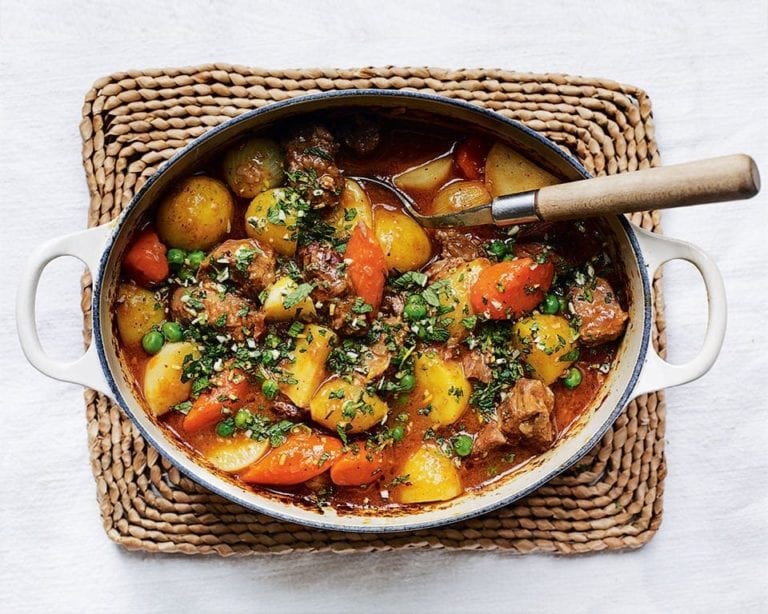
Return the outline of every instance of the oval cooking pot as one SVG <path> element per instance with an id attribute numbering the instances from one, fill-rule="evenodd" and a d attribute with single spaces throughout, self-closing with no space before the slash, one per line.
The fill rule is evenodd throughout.
<path id="1" fill-rule="evenodd" d="M 90 387 L 115 399 L 146 439 L 186 475 L 214 492 L 249 509 L 293 522 L 324 529 L 377 532 L 413 530 L 451 523 L 494 510 L 528 494 L 576 462 L 595 445 L 630 400 L 644 393 L 689 382 L 703 375 L 713 364 L 722 344 L 726 326 L 726 300 L 721 276 L 714 262 L 694 245 L 648 233 L 619 216 L 605 219 L 616 259 L 626 278 L 629 297 L 629 322 L 613 367 L 596 400 L 550 450 L 476 492 L 468 492 L 453 500 L 384 514 L 336 512 L 302 507 L 276 496 L 249 490 L 199 463 L 156 423 L 137 400 L 132 383 L 126 378 L 115 345 L 111 307 L 119 275 L 121 258 L 131 233 L 163 191 L 245 132 L 262 129 L 288 118 L 317 111 L 348 109 L 371 109 L 408 118 L 425 118 L 446 125 L 471 127 L 514 147 L 568 181 L 590 177 L 582 165 L 552 142 L 523 125 L 491 111 L 458 101 L 432 95 L 405 92 L 358 90 L 304 96 L 249 112 L 212 129 L 185 147 L 151 176 L 116 221 L 55 239 L 33 251 L 23 276 L 17 303 L 17 325 L 22 347 L 31 364 L 50 377 Z M 49 358 L 41 348 L 35 324 L 35 294 L 42 270 L 51 260 L 64 255 L 77 257 L 88 266 L 93 278 L 92 311 L 93 340 L 82 358 L 66 364 Z M 698 355 L 687 364 L 673 365 L 662 359 L 652 348 L 653 298 L 651 283 L 654 273 L 663 263 L 675 259 L 689 260 L 704 278 L 708 300 L 708 323 L 703 345 Z"/>

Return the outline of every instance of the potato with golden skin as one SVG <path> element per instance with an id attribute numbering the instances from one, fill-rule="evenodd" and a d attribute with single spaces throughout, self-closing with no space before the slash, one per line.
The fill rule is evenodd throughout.
<path id="1" fill-rule="evenodd" d="M 359 183 L 351 179 L 345 179 L 344 188 L 341 195 L 339 206 L 331 211 L 327 219 L 328 223 L 334 227 L 336 236 L 342 239 L 348 239 L 359 222 L 363 222 L 369 227 L 373 227 L 373 213 L 370 199 Z"/>
<path id="2" fill-rule="evenodd" d="M 463 180 L 453 182 L 440 189 L 433 200 L 431 213 L 434 215 L 456 213 L 471 208 L 482 206 L 491 202 L 492 198 L 484 182 L 480 181 L 467 181 Z"/>
<path id="3" fill-rule="evenodd" d="M 491 149 L 486 160 L 485 171 L 485 180 L 491 195 L 495 197 L 502 195 L 518 193 L 537 189 L 562 182 L 557 177 L 532 162 L 521 154 L 510 147 L 501 143 L 495 143 Z"/>
<path id="4" fill-rule="evenodd" d="M 432 248 L 430 240 L 423 228 L 405 212 L 389 210 L 379 206 L 374 215 L 374 233 L 383 251 L 388 269 L 402 272 L 418 270 L 432 258 Z"/>
<path id="5" fill-rule="evenodd" d="M 157 213 L 155 227 L 162 241 L 170 246 L 187 250 L 206 250 L 218 243 L 231 231 L 235 207 L 233 198 L 224 183 L 216 179 L 201 175 L 186 178 L 160 202 Z"/>
<path id="6" fill-rule="evenodd" d="M 297 302 L 292 304 L 285 302 L 288 297 L 299 288 L 298 284 L 287 275 L 278 279 L 265 290 L 266 294 L 263 303 L 263 311 L 267 321 L 289 321 L 298 318 L 304 320 L 313 318 L 316 314 L 314 305 L 310 295 Z"/>
<path id="7" fill-rule="evenodd" d="M 389 411 L 387 404 L 376 395 L 367 393 L 363 379 L 349 381 L 347 378 L 335 377 L 323 383 L 314 395 L 310 403 L 311 416 L 314 421 L 332 431 L 342 428 L 346 433 L 354 434 L 363 432 L 382 422 Z"/>
<path id="8" fill-rule="evenodd" d="M 162 323 L 165 318 L 165 310 L 155 294 L 149 290 L 131 284 L 123 283 L 118 288 L 115 313 L 118 332 L 120 338 L 126 345 L 137 346 L 141 343 L 143 336 Z"/>
<path id="9" fill-rule="evenodd" d="M 471 384 L 465 376 L 461 362 L 443 359 L 435 350 L 429 350 L 416 357 L 414 372 L 416 383 L 412 396 L 420 406 L 431 405 L 430 418 L 434 423 L 444 426 L 452 424 L 458 420 L 467 408 L 472 390 Z"/>
<path id="10" fill-rule="evenodd" d="M 575 361 L 576 341 L 579 335 L 571 328 L 567 319 L 557 315 L 536 314 L 518 321 L 513 328 L 513 343 L 534 373 L 535 377 L 547 385 L 554 383 Z"/>
<path id="11" fill-rule="evenodd" d="M 296 251 L 298 235 L 297 224 L 298 220 L 297 211 L 293 205 L 297 193 L 285 188 L 274 188 L 261 193 L 252 200 L 245 214 L 245 229 L 248 236 L 270 245 L 279 254 L 285 257 L 293 257 Z"/>
<path id="12" fill-rule="evenodd" d="M 192 381 L 182 382 L 183 366 L 188 355 L 196 359 L 199 355 L 198 349 L 191 343 L 186 342 L 165 343 L 165 346 L 146 363 L 143 380 L 142 387 L 144 397 L 152 413 L 157 416 L 164 414 L 174 406 L 190 398 Z"/>
<path id="13" fill-rule="evenodd" d="M 450 177 L 452 173 L 454 165 L 454 160 L 452 155 L 447 155 L 436 159 L 428 161 L 414 168 L 408 170 L 394 177 L 394 183 L 399 189 L 407 191 L 428 191 L 437 189 L 445 183 Z"/>
<path id="14" fill-rule="evenodd" d="M 458 472 L 451 459 L 443 453 L 437 445 L 430 443 L 425 443 L 408 458 L 399 470 L 399 474 L 405 482 L 393 488 L 392 497 L 394 501 L 405 504 L 414 503 L 420 503 L 449 500 L 459 496 L 464 490 Z"/>
<path id="15" fill-rule="evenodd" d="M 297 341 L 293 352 L 294 358 L 293 362 L 288 361 L 282 366 L 284 375 L 290 382 L 280 383 L 280 389 L 297 407 L 305 409 L 309 407 L 312 398 L 315 392 L 327 375 L 327 370 L 325 364 L 336 338 L 335 333 L 329 329 L 315 324 L 308 324 Z"/>

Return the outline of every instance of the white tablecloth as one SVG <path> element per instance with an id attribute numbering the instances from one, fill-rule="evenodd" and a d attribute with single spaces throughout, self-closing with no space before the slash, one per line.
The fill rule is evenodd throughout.
<path id="1" fill-rule="evenodd" d="M 665 164 L 742 151 L 752 154 L 768 175 L 767 87 L 768 6 L 765 1 L 574 2 L 478 3 L 459 0 L 428 2 L 228 2 L 217 8 L 206 0 L 188 0 L 163 8 L 156 2 L 57 3 L 0 1 L 0 187 L 2 264 L 8 284 L 2 297 L 0 370 L 4 387 L 0 450 L 0 610 L 7 611 L 265 611 L 549 611 L 602 612 L 653 611 L 765 611 L 768 606 L 767 501 L 766 328 L 766 194 L 752 201 L 669 212 L 663 220 L 666 234 L 697 243 L 717 259 L 725 277 L 730 303 L 730 328 L 720 360 L 706 378 L 668 393 L 668 467 L 663 525 L 657 536 L 641 551 L 570 558 L 474 553 L 416 552 L 345 556 L 311 555 L 230 560 L 126 553 L 110 542 L 101 529 L 88 455 L 81 389 L 44 378 L 25 363 L 15 338 L 12 306 L 19 270 L 29 246 L 85 225 L 88 196 L 83 178 L 78 127 L 83 95 L 97 77 L 126 68 L 184 65 L 217 60 L 272 67 L 385 65 L 496 66 L 534 72 L 557 71 L 611 78 L 644 87 L 653 98 L 658 140 Z M 81 325 L 78 307 L 79 263 L 62 259 L 47 269 L 40 294 L 39 320 L 46 347 L 56 356 L 73 358 L 79 353 Z M 691 267 L 677 263 L 667 267 L 665 283 L 670 357 L 679 361 L 693 356 L 702 337 L 705 315 L 703 286 Z"/>

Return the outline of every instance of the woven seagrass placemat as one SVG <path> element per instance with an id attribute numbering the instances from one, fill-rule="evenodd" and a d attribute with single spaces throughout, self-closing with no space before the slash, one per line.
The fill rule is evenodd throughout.
<path id="1" fill-rule="evenodd" d="M 332 551 L 378 551 L 408 548 L 502 550 L 521 553 L 534 552 L 578 553 L 642 546 L 653 536 L 661 523 L 663 482 L 666 471 L 663 454 L 665 413 L 662 392 L 643 396 L 630 404 L 599 443 L 578 465 L 526 498 L 492 514 L 447 527 L 397 535 L 354 534 L 307 529 L 252 512 L 212 494 L 183 476 L 146 444 L 128 418 L 106 397 L 88 389 L 86 395 L 89 446 L 103 523 L 109 537 L 126 548 L 166 552 L 236 554 Z M 231 117 L 269 103 L 313 92 L 355 88 L 408 89 L 426 91 L 483 105 L 526 124 L 574 154 L 594 174 L 611 174 L 659 165 L 649 99 L 643 90 L 607 80 L 548 74 L 538 75 L 496 70 L 448 70 L 429 68 L 393 68 L 268 70 L 218 64 L 186 68 L 123 72 L 98 80 L 86 97 L 81 126 L 84 162 L 91 199 L 88 225 L 102 224 L 115 217 L 158 166 L 189 141 Z M 632 220 L 646 229 L 659 230 L 658 212 L 632 215 Z M 85 276 L 82 305 L 89 339 L 90 279 Z M 655 344 L 664 350 L 664 320 L 658 311 Z M 662 305 L 657 281 L 657 305 Z"/>

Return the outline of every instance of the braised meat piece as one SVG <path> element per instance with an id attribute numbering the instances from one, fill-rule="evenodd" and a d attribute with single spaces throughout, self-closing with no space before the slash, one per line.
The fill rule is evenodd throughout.
<path id="1" fill-rule="evenodd" d="M 357 114 L 349 118 L 342 128 L 340 133 L 342 143 L 355 153 L 361 156 L 367 156 L 377 149 L 381 141 L 381 131 L 377 122 L 365 115 L 361 114 Z"/>
<path id="2" fill-rule="evenodd" d="M 326 301 L 345 295 L 351 291 L 343 256 L 329 244 L 315 242 L 302 247 L 298 254 L 298 260 L 308 279 L 316 285 L 313 295 L 317 300 Z"/>
<path id="3" fill-rule="evenodd" d="M 470 379 L 475 379 L 484 383 L 489 383 L 493 375 L 491 370 L 487 363 L 484 355 L 478 350 L 472 351 L 464 351 L 461 360 L 465 376 Z"/>
<path id="4" fill-rule="evenodd" d="M 261 244 L 257 241 L 252 239 L 243 239 L 239 240 L 227 240 L 214 249 L 202 263 L 198 272 L 198 279 L 216 281 L 223 283 L 230 281 L 236 285 L 238 291 L 250 298 L 256 299 L 261 291 L 274 282 L 276 261 L 275 253 L 270 246 Z"/>
<path id="5" fill-rule="evenodd" d="M 219 285 L 209 281 L 203 281 L 197 286 L 188 288 L 180 287 L 174 292 L 171 301 L 171 313 L 174 319 L 187 324 L 197 319 L 225 332 L 229 333 L 235 341 L 242 341 L 248 337 L 258 338 L 264 332 L 264 316 L 251 301 L 235 293 L 222 291 Z"/>
<path id="6" fill-rule="evenodd" d="M 451 257 L 443 259 L 439 259 L 430 264 L 424 272 L 428 277 L 430 283 L 441 280 L 447 276 L 459 266 L 465 262 L 463 259 L 455 257 Z"/>
<path id="7" fill-rule="evenodd" d="M 485 457 L 491 451 L 507 444 L 507 440 L 504 434 L 500 429 L 496 422 L 489 422 L 482 427 L 475 438 L 472 449 L 472 456 L 478 458 Z"/>
<path id="8" fill-rule="evenodd" d="M 358 336 L 366 333 L 370 327 L 370 322 L 366 315 L 357 312 L 358 298 L 354 294 L 350 294 L 343 297 L 333 299 L 328 306 L 328 312 L 330 319 L 330 327 L 335 331 L 347 336 Z"/>
<path id="9" fill-rule="evenodd" d="M 318 209 L 337 206 L 344 183 L 344 178 L 335 161 L 338 145 L 329 131 L 321 126 L 308 126 L 297 132 L 285 145 L 285 164 L 290 185 L 305 197 L 314 208 Z"/>
<path id="10" fill-rule="evenodd" d="M 586 345 L 594 346 L 617 339 L 624 330 L 628 316 L 621 306 L 609 282 L 603 278 L 597 277 L 583 286 L 575 286 L 569 293 L 570 304 L 573 312 L 580 322 L 579 331 L 581 342 Z"/>
<path id="11" fill-rule="evenodd" d="M 555 430 L 552 417 L 554 407 L 554 395 L 551 389 L 538 380 L 523 378 L 518 380 L 509 395 L 503 400 L 498 409 L 499 422 L 502 432 L 512 440 L 520 441 L 542 450 L 547 448 L 555 439 Z"/>
<path id="12" fill-rule="evenodd" d="M 440 259 L 457 258 L 467 262 L 485 256 L 482 239 L 457 229 L 451 228 L 446 229 L 440 229 L 435 232 L 434 237 L 441 250 Z"/>
<path id="13" fill-rule="evenodd" d="M 304 411 L 291 402 L 287 397 L 282 394 L 280 394 L 272 405 L 272 410 L 278 415 L 288 419 L 295 419 L 299 418 L 303 415 Z"/>

